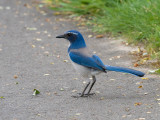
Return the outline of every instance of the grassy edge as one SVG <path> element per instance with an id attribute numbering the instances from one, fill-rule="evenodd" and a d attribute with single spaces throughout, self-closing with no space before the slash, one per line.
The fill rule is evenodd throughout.
<path id="1" fill-rule="evenodd" d="M 83 16 L 83 18 L 89 18 L 88 20 L 86 19 L 82 22 L 81 21 L 81 25 L 85 25 L 84 24 L 86 25 L 93 26 L 93 31 L 95 32 L 99 32 L 99 30 L 100 30 L 103 25 L 103 20 L 102 23 L 100 23 L 96 24 L 97 20 L 96 21 L 97 17 L 96 19 L 97 16 L 94 17 L 93 15 L 92 17 L 89 15 L 85 15 L 88 13 L 83 13 L 83 12 L 79 14 L 79 12 L 78 14 L 76 10 L 76 13 L 73 9 L 72 11 L 71 8 L 65 9 L 66 11 L 70 11 L 68 12 L 63 12 L 65 11 L 60 9 L 56 9 L 57 6 L 60 6 L 58 7 L 68 4 L 67 2 L 69 2 L 69 0 L 62 4 L 59 3 L 60 0 L 55 0 L 58 2 L 55 2 L 54 7 L 51 3 L 52 0 L 47 0 L 45 0 L 46 2 L 44 2 L 48 4 L 48 5 L 51 5 L 50 8 L 51 9 L 58 11 L 60 11 L 58 12 L 55 12 L 55 15 L 64 14 L 69 15 L 67 14 L 72 14 L 72 16 Z M 122 36 L 126 38 L 127 38 L 128 42 L 133 43 L 137 45 L 139 43 L 143 43 L 140 41 L 141 42 L 137 41 L 135 41 L 133 40 L 138 38 L 134 38 L 129 35 L 130 34 L 141 34 L 141 32 L 135 33 L 132 32 L 127 34 L 120 34 L 122 33 L 115 31 L 117 32 L 113 32 L 112 30 L 104 30 L 100 31 L 102 33 L 104 33 L 108 32 L 112 33 L 113 36 Z M 155 51 L 153 51 L 155 50 L 151 48 L 153 47 L 149 47 L 147 48 L 146 46 L 146 48 L 150 55 L 152 55 L 152 59 L 153 58 L 159 59 L 160 53 Z M 94 28 L 98 26 L 100 28 L 97 30 L 98 29 Z M 48 3 L 47 2 L 47 1 L 48 1 L 50 2 Z M 159 62 L 156 63 L 159 64 Z M 153 45 L 148 45 L 151 46 Z M 59 12 L 60 12 L 62 12 L 60 13 Z"/>

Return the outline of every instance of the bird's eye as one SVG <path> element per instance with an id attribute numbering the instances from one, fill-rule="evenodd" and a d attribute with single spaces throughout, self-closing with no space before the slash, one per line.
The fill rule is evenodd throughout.
<path id="1" fill-rule="evenodd" d="M 70 37 L 70 36 L 73 34 L 69 33 L 66 35 Z"/>

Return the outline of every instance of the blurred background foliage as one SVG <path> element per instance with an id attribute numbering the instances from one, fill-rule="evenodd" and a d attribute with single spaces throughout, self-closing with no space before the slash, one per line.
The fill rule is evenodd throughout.
<path id="1" fill-rule="evenodd" d="M 152 58 L 156 58 L 160 60 L 160 0 L 44 0 L 50 7 L 51 9 L 63 12 L 64 13 L 69 13 L 74 16 L 85 16 L 86 20 L 87 20 L 86 23 L 93 26 L 93 30 L 97 32 L 106 33 L 110 33 L 115 36 L 119 35 L 124 37 L 127 38 L 128 42 L 131 43 L 139 44 L 143 44 L 150 55 L 152 55 Z"/>

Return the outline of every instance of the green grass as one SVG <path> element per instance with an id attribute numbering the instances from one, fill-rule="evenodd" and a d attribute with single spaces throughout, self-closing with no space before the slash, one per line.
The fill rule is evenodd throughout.
<path id="1" fill-rule="evenodd" d="M 160 9 L 160 0 L 49 0 L 47 1 L 51 1 L 53 5 L 56 5 L 52 8 L 55 10 L 66 12 L 71 12 L 75 15 L 83 15 L 87 17 L 85 18 L 93 18 L 88 20 L 93 26 L 94 31 L 101 32 L 109 32 L 113 34 L 114 35 L 119 35 L 124 36 L 128 38 L 129 42 L 136 43 L 143 43 L 148 52 L 153 55 L 160 60 Z"/>
<path id="2" fill-rule="evenodd" d="M 155 73 L 160 75 L 160 69 L 159 69 L 155 71 Z"/>

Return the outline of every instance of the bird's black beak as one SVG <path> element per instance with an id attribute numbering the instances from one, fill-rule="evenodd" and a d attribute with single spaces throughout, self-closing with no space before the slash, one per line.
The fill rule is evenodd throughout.
<path id="1" fill-rule="evenodd" d="M 60 36 L 56 36 L 56 38 L 65 38 L 65 35 L 58 35 Z"/>

